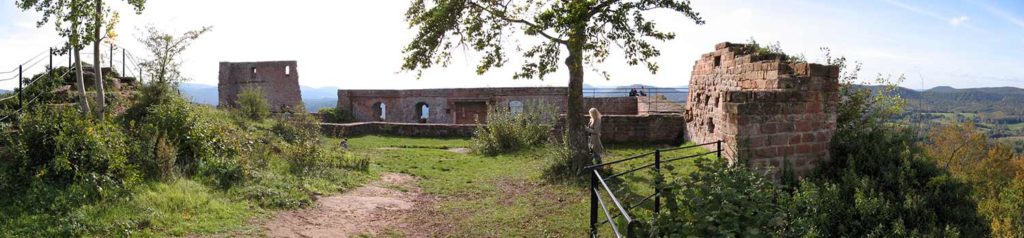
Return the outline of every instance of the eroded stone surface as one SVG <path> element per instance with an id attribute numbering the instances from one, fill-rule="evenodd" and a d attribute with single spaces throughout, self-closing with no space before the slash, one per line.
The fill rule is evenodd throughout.
<path id="1" fill-rule="evenodd" d="M 723 140 L 724 155 L 729 159 L 746 158 L 755 166 L 781 168 L 787 159 L 793 164 L 798 175 L 810 170 L 817 162 L 829 158 L 828 146 L 836 127 L 839 67 L 787 61 L 787 56 L 779 54 L 756 54 L 750 45 L 726 43 L 716 44 L 716 51 L 705 54 L 695 63 L 689 85 L 689 93 L 685 111 L 687 138 L 697 143 L 705 143 Z"/>
<path id="2" fill-rule="evenodd" d="M 301 94 L 299 83 L 299 78 L 296 61 L 269 61 L 265 62 L 220 62 L 218 91 L 219 95 L 219 106 L 235 107 L 238 94 L 246 87 L 257 87 L 262 88 L 273 112 L 298 112 L 302 105 Z"/>

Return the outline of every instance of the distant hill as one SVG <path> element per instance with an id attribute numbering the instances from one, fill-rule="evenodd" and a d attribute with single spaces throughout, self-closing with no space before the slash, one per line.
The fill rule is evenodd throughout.
<path id="1" fill-rule="evenodd" d="M 337 99 L 338 87 L 325 87 L 317 88 L 306 86 L 301 86 L 300 88 L 302 95 L 302 99 L 308 112 L 315 112 L 322 108 L 332 107 L 336 107 L 337 103 Z"/>
<path id="2" fill-rule="evenodd" d="M 218 105 L 218 90 L 216 85 L 197 84 L 191 83 L 181 83 L 178 87 L 182 94 L 193 102 L 203 104 L 214 105 Z"/>
<path id="3" fill-rule="evenodd" d="M 8 90 L 0 89 L 0 94 L 3 94 L 8 93 L 13 91 Z"/>
<path id="4" fill-rule="evenodd" d="M 907 101 L 907 108 L 912 110 L 926 112 L 991 112 L 1000 111 L 1013 115 L 1024 115 L 1024 89 L 1012 87 L 1000 87 L 980 88 L 958 89 L 946 86 L 942 86 L 923 91 L 919 91 L 900 87 L 897 93 Z M 882 86 L 859 86 L 875 91 L 879 90 Z"/>
<path id="5" fill-rule="evenodd" d="M 329 87 L 317 88 L 305 86 L 300 86 L 300 90 L 302 95 L 302 99 L 308 111 L 314 112 L 324 107 L 334 107 L 337 102 L 337 87 Z M 186 98 L 196 103 L 212 105 L 218 105 L 219 101 L 218 90 L 216 85 L 199 84 L 189 83 L 181 83 L 178 88 Z"/>
<path id="6" fill-rule="evenodd" d="M 663 95 L 671 101 L 678 102 L 686 102 L 688 91 L 687 87 L 658 87 L 647 85 L 637 84 L 625 86 L 600 87 L 584 84 L 583 91 L 585 97 L 620 97 L 629 96 L 629 92 L 633 89 L 639 90 L 643 89 L 648 96 Z"/>

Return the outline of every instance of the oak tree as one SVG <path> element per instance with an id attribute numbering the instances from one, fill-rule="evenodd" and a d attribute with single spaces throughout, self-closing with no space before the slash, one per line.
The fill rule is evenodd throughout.
<path id="1" fill-rule="evenodd" d="M 659 30 L 646 14 L 655 9 L 668 10 L 682 15 L 698 24 L 704 24 L 703 19 L 691 7 L 688 0 L 429 0 L 413 0 L 406 13 L 406 21 L 414 28 L 418 28 L 417 36 L 403 49 L 404 57 L 403 70 L 419 72 L 435 65 L 447 66 L 453 50 L 463 48 L 483 53 L 475 72 L 482 74 L 495 67 L 502 67 L 507 63 L 510 43 L 506 40 L 516 37 L 536 38 L 541 42 L 525 48 L 515 47 L 515 51 L 522 54 L 525 59 L 519 71 L 513 75 L 515 79 L 536 77 L 540 79 L 559 70 L 559 60 L 569 70 L 568 98 L 566 128 L 572 168 L 579 172 L 591 162 L 584 127 L 584 114 L 582 89 L 584 78 L 584 66 L 603 62 L 610 55 L 610 47 L 616 46 L 620 48 L 627 63 L 631 65 L 644 65 L 652 73 L 657 73 L 658 65 L 653 59 L 662 53 L 652 44 L 651 40 L 664 41 L 674 39 L 676 34 Z"/>

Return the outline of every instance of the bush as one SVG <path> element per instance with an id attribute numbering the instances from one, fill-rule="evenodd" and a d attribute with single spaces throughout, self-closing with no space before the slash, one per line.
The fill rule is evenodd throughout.
<path id="1" fill-rule="evenodd" d="M 894 123 L 895 116 L 901 114 L 904 101 L 895 95 L 896 86 L 889 83 L 888 78 L 879 77 L 876 83 L 889 86 L 875 94 L 855 87 L 852 83 L 856 78 L 856 70 L 844 76 L 844 84 L 841 88 L 836 132 L 831 143 L 831 159 L 819 164 L 815 174 L 800 187 L 797 203 L 801 217 L 814 217 L 807 221 L 812 228 L 821 234 L 856 237 L 863 236 L 946 236 L 961 235 L 969 237 L 985 236 L 989 234 L 984 219 L 978 215 L 976 204 L 971 200 L 972 190 L 968 185 L 952 177 L 924 156 L 921 149 L 914 144 L 915 136 L 906 123 Z M 832 62 L 844 65 L 842 59 Z"/>
<path id="2" fill-rule="evenodd" d="M 240 113 L 245 117 L 257 121 L 261 121 L 270 115 L 270 106 L 265 97 L 265 94 L 262 88 L 258 87 L 245 87 L 238 95 L 237 101 L 238 107 L 238 112 Z"/>
<path id="3" fill-rule="evenodd" d="M 126 110 L 126 111 L 122 116 L 122 122 L 127 123 L 133 121 L 140 121 L 149 114 L 150 107 L 167 103 L 176 98 L 180 97 L 180 94 L 172 83 L 168 83 L 156 81 L 152 81 L 147 83 L 140 88 L 139 94 L 134 104 Z"/>
<path id="4" fill-rule="evenodd" d="M 119 127 L 107 121 L 94 121 L 79 115 L 75 110 L 58 108 L 40 107 L 24 115 L 18 123 L 19 133 L 3 138 L 10 147 L 0 155 L 4 159 L 0 161 L 0 187 L 4 191 L 18 193 L 24 192 L 33 187 L 48 187 L 58 189 L 76 188 L 76 194 L 89 200 L 102 197 L 104 188 L 122 188 L 137 181 L 137 169 L 128 162 L 125 138 Z"/>
<path id="5" fill-rule="evenodd" d="M 557 116 L 553 107 L 542 103 L 532 103 L 522 112 L 514 115 L 507 107 L 492 107 L 487 115 L 487 123 L 479 125 L 475 131 L 472 139 L 474 151 L 489 156 L 516 151 L 531 146 L 540 145 L 549 138 Z"/>
<path id="6" fill-rule="evenodd" d="M 286 116 L 276 121 L 272 129 L 273 132 L 289 143 L 294 143 L 310 141 L 319 143 L 320 133 L 319 128 L 319 120 L 311 115 L 307 114 L 293 114 L 295 115 Z"/>
<path id="7" fill-rule="evenodd" d="M 152 166 L 167 162 L 167 153 L 157 154 L 158 134 L 165 138 L 167 145 L 174 146 L 176 157 L 173 163 L 174 169 L 163 168 L 158 170 L 178 171 L 186 175 L 195 175 L 200 164 L 207 159 L 232 158 L 240 154 L 241 142 L 244 136 L 227 118 L 223 113 L 207 107 L 191 104 L 179 96 L 174 95 L 164 101 L 149 106 L 147 111 L 138 123 L 132 121 L 128 123 L 132 136 L 137 139 L 135 152 L 136 162 L 147 168 L 160 168 Z"/>
<path id="8" fill-rule="evenodd" d="M 322 108 L 317 112 L 325 122 L 330 123 L 346 123 L 354 121 L 354 118 L 350 111 L 337 108 L 330 107 L 326 108 Z"/>
<path id="9" fill-rule="evenodd" d="M 672 237 L 744 237 L 793 236 L 800 233 L 805 229 L 789 222 L 791 217 L 785 192 L 777 188 L 761 174 L 740 165 L 729 167 L 725 161 L 712 161 L 703 159 L 696 162 L 698 170 L 689 176 L 667 184 L 664 191 L 666 212 L 657 214 L 655 221 L 646 233 L 665 235 Z"/>

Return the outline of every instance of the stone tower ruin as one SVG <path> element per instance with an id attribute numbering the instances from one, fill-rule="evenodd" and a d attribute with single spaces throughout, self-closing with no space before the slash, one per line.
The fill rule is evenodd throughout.
<path id="1" fill-rule="evenodd" d="M 752 45 L 723 42 L 716 45 L 714 52 L 705 54 L 695 63 L 689 85 L 689 93 L 685 111 L 687 139 L 698 144 L 723 140 L 723 154 L 732 162 L 745 161 L 756 168 L 781 168 L 788 160 L 797 175 L 804 175 L 818 162 L 829 158 L 829 144 L 836 127 L 838 100 L 838 67 L 794 61 L 784 54 L 760 52 Z"/>
<path id="2" fill-rule="evenodd" d="M 219 95 L 219 105 L 225 107 L 237 107 L 236 99 L 244 87 L 258 87 L 262 89 L 273 112 L 298 112 L 302 105 L 301 95 L 296 61 L 267 61 L 265 62 L 220 62 L 218 91 Z"/>

